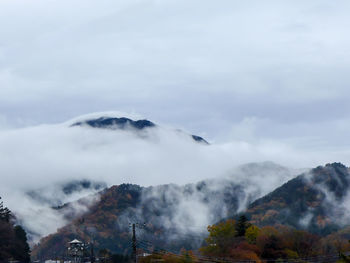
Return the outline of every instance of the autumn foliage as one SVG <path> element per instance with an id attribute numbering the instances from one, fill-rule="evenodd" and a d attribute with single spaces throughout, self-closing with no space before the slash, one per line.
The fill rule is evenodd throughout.
<path id="1" fill-rule="evenodd" d="M 342 252 L 350 250 L 350 245 L 348 241 L 350 234 L 350 230 L 339 232 L 325 237 L 321 237 L 302 230 L 298 230 L 290 227 L 279 225 L 271 226 L 267 226 L 260 228 L 247 222 L 244 236 L 237 232 L 237 222 L 234 220 L 228 220 L 208 227 L 209 236 L 205 239 L 206 243 L 199 251 L 205 256 L 217 258 L 229 258 L 237 260 L 251 260 L 257 262 L 268 259 L 286 259 L 307 258 L 322 255 L 339 254 L 340 256 Z"/>

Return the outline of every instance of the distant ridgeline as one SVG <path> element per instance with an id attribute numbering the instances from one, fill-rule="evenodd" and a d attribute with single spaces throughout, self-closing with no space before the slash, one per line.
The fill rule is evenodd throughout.
<path id="1" fill-rule="evenodd" d="M 119 118 L 115 117 L 101 117 L 99 118 L 86 120 L 77 122 L 71 125 L 71 127 L 78 126 L 88 126 L 93 128 L 114 129 L 119 129 L 123 130 L 132 128 L 138 130 L 144 130 L 142 129 L 157 127 L 157 125 L 150 121 L 145 119 L 141 120 L 137 120 L 135 121 L 131 119 L 123 117 Z M 195 135 L 191 135 L 192 139 L 198 142 L 209 144 L 206 140 L 199 136 Z"/>
<path id="2" fill-rule="evenodd" d="M 213 224 L 228 218 L 238 218 L 241 214 L 245 214 L 251 223 L 260 227 L 270 225 L 283 225 L 298 229 L 303 229 L 319 235 L 327 235 L 350 225 L 350 209 L 348 205 L 350 178 L 349 169 L 340 163 L 334 163 L 318 167 L 289 181 L 270 193 L 259 199 L 255 196 L 249 196 L 246 190 L 250 186 L 235 184 L 234 180 L 218 179 L 209 180 L 183 186 L 172 185 L 164 185 L 153 187 L 141 187 L 136 185 L 124 184 L 106 189 L 101 192 L 99 202 L 95 203 L 86 214 L 72 220 L 70 224 L 58 230 L 58 232 L 42 239 L 32 252 L 34 256 L 40 255 L 45 256 L 46 251 L 64 252 L 67 242 L 75 238 L 88 242 L 93 237 L 97 248 L 105 248 L 115 253 L 130 253 L 130 231 L 127 224 L 135 221 L 148 223 L 147 229 L 140 233 L 140 238 L 148 241 L 143 244 L 143 248 L 153 249 L 166 246 L 176 251 L 182 248 L 191 249 L 198 249 L 202 244 L 206 231 L 205 227 L 194 232 L 185 227 L 193 219 L 183 212 L 190 203 L 189 209 L 200 215 L 201 208 L 206 207 Z M 239 208 L 244 200 L 252 200 L 246 210 L 242 212 Z M 176 217 L 182 224 L 175 222 Z"/>
<path id="3" fill-rule="evenodd" d="M 22 227 L 14 223 L 15 220 L 11 212 L 8 208 L 3 205 L 3 201 L 0 200 L 0 262 L 17 261 L 25 263 L 30 262 L 30 251 L 29 246 L 27 242 L 27 238 L 26 233 Z"/>

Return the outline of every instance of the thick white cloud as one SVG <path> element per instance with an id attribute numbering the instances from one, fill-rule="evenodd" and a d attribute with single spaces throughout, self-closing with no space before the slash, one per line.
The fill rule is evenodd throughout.
<path id="1" fill-rule="evenodd" d="M 2 185 L 11 189 L 26 189 L 30 186 L 42 187 L 55 181 L 60 181 L 86 178 L 94 180 L 102 180 L 110 185 L 124 183 L 137 183 L 145 186 L 150 185 L 169 183 L 184 184 L 227 174 L 233 167 L 250 162 L 259 162 L 269 160 L 287 166 L 298 168 L 310 167 L 333 161 L 342 161 L 347 163 L 348 150 L 322 149 L 317 140 L 310 135 L 307 143 L 297 137 L 286 141 L 282 138 L 256 139 L 256 129 L 266 129 L 271 124 L 267 121 L 255 119 L 248 119 L 232 129 L 232 137 L 228 142 L 218 143 L 214 142 L 210 145 L 198 144 L 187 134 L 173 129 L 160 126 L 142 131 L 97 129 L 82 126 L 69 127 L 72 123 L 97 116 L 124 116 L 137 117 L 133 114 L 110 113 L 100 113 L 79 117 L 61 124 L 45 125 L 14 129 L 7 128 L 0 130 L 0 172 L 2 179 L 7 183 Z M 304 138 L 305 130 L 302 124 L 300 137 Z M 348 131 L 348 126 L 344 126 L 344 133 Z M 309 145 L 317 150 L 309 150 Z M 280 126 L 279 130 L 288 129 Z M 236 139 L 241 136 L 241 140 Z"/>
<path id="2" fill-rule="evenodd" d="M 206 144 L 195 142 L 190 135 L 171 128 L 159 126 L 140 131 L 129 129 L 123 130 L 98 129 L 85 126 L 71 126 L 74 122 L 101 116 L 120 116 L 139 117 L 134 114 L 114 113 L 108 112 L 79 117 L 61 124 L 35 126 L 24 128 L 5 128 L 0 131 L 0 192 L 9 207 L 13 210 L 22 224 L 29 230 L 35 241 L 39 237 L 53 232 L 66 223 L 65 216 L 50 208 L 54 204 L 30 198 L 25 192 L 35 190 L 48 200 L 58 200 L 64 203 L 95 192 L 91 191 L 79 192 L 77 196 L 68 196 L 59 190 L 62 183 L 74 180 L 89 179 L 95 181 L 106 182 L 108 186 L 124 183 L 135 183 L 144 186 L 174 183 L 182 185 L 210 178 L 228 178 L 235 183 L 245 185 L 246 191 L 256 197 L 267 193 L 298 173 L 298 170 L 292 172 L 267 164 L 256 167 L 254 166 L 238 170 L 234 168 L 248 162 L 258 162 L 269 160 L 295 168 L 308 167 L 331 161 L 345 161 L 349 154 L 348 150 L 340 151 L 312 151 L 292 141 L 255 139 L 255 129 L 266 126 L 266 120 L 248 119 L 239 126 L 232 129 L 233 137 L 237 137 L 237 133 L 246 136 L 242 141 L 231 138 L 230 142 Z M 207 210 L 203 208 L 200 218 L 191 217 L 194 225 L 211 222 Z M 197 200 L 189 200 L 180 205 L 189 216 L 194 216 L 187 208 Z M 244 209 L 249 200 L 241 200 L 240 209 Z M 76 212 L 86 209 L 85 205 L 75 207 Z M 42 214 L 41 220 L 34 220 L 39 213 Z M 47 222 L 44 226 L 42 222 Z"/>

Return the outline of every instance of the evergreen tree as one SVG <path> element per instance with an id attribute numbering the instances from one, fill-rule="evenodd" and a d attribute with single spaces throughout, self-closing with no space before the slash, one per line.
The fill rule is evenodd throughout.
<path id="1" fill-rule="evenodd" d="M 26 263 L 30 262 L 30 250 L 29 246 L 27 242 L 27 236 L 25 230 L 20 226 L 18 225 L 14 227 L 14 229 L 16 240 L 16 248 L 15 255 L 14 257 L 18 260 L 24 263 Z"/>
<path id="2" fill-rule="evenodd" d="M 246 229 L 251 225 L 248 222 L 248 221 L 245 215 L 243 215 L 239 217 L 239 219 L 236 224 L 235 228 L 236 232 L 236 236 L 240 237 L 245 235 L 246 231 Z"/>
<path id="3" fill-rule="evenodd" d="M 4 201 L 0 201 L 0 220 L 7 222 L 9 222 L 11 217 L 11 211 L 6 207 L 4 207 L 3 202 Z M 0 196 L 0 200 L 2 199 Z"/>
<path id="4" fill-rule="evenodd" d="M 30 249 L 27 240 L 26 232 L 24 230 L 21 226 L 14 226 L 12 220 L 10 220 L 12 216 L 11 212 L 8 208 L 4 206 L 3 202 L 1 200 L 0 205 L 0 262 L 6 262 L 12 259 L 25 263 L 30 262 Z"/>

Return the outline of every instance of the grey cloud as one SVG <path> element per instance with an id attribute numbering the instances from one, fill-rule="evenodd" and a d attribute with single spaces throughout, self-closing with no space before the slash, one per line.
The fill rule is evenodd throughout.
<path id="1" fill-rule="evenodd" d="M 9 206 L 33 236 L 34 240 L 38 237 L 52 232 L 67 223 L 65 216 L 51 208 L 65 202 L 74 201 L 80 197 L 97 192 L 91 190 L 78 192 L 78 195 L 68 196 L 58 189 L 63 183 L 75 180 L 87 179 L 105 182 L 110 186 L 115 184 L 128 183 L 136 183 L 144 186 L 164 184 L 171 182 L 181 184 L 196 182 L 208 178 L 216 178 L 234 175 L 230 180 L 238 182 L 243 182 L 247 185 L 252 181 L 262 182 L 256 189 L 252 184 L 247 189 L 255 195 L 261 195 L 293 175 L 285 171 L 282 177 L 277 173 L 265 176 L 269 177 L 267 184 L 256 176 L 254 170 L 250 172 L 231 171 L 234 167 L 244 162 L 268 159 L 277 159 L 281 152 L 265 152 L 271 145 L 263 145 L 258 148 L 243 142 L 237 142 L 230 144 L 216 144 L 206 145 L 197 143 L 188 135 L 167 127 L 150 128 L 140 134 L 130 130 L 104 130 L 85 127 L 70 127 L 71 124 L 79 120 L 101 116 L 100 112 L 92 115 L 76 118 L 63 124 L 35 126 L 30 128 L 6 129 L 0 131 L 0 171 L 2 183 L 0 187 L 1 195 L 5 197 Z M 199 202 L 199 196 L 180 203 L 187 217 L 197 224 L 207 222 L 208 208 Z M 201 214 L 204 218 L 193 218 L 193 214 L 187 209 L 195 203 L 203 208 Z M 40 192 L 40 197 L 53 202 L 40 201 L 24 194 L 37 188 Z M 80 205 L 67 211 L 75 214 L 86 210 L 86 205 Z M 125 116 L 136 117 L 132 114 L 114 113 L 105 113 L 101 115 Z M 44 215 L 40 220 L 34 221 L 39 213 Z"/>

